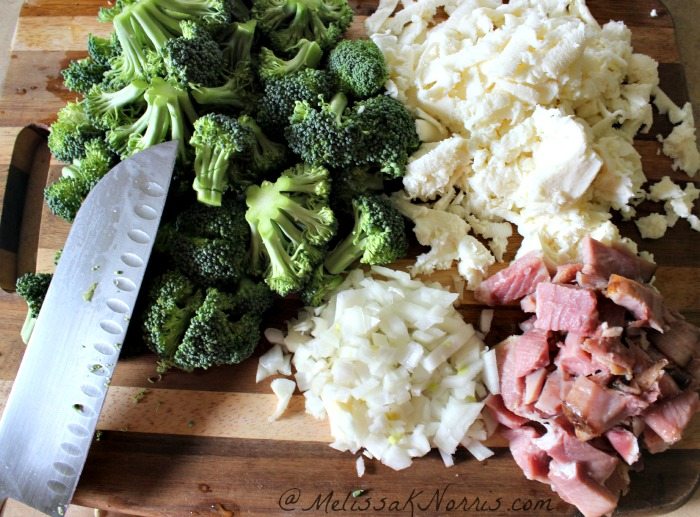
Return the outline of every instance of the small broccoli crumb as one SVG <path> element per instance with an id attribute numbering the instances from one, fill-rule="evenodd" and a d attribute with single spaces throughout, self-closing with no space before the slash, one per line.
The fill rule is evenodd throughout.
<path id="1" fill-rule="evenodd" d="M 95 441 L 99 441 L 101 440 L 103 431 L 101 430 L 97 430 L 95 433 Z"/>
<path id="2" fill-rule="evenodd" d="M 361 496 L 365 494 L 367 490 L 363 489 L 357 489 L 353 491 L 352 490 L 351 494 L 353 498 L 356 498 Z"/>
<path id="3" fill-rule="evenodd" d="M 84 406 L 81 404 L 77 404 L 77 403 L 72 406 L 74 410 L 81 413 L 84 411 Z"/>
<path id="4" fill-rule="evenodd" d="M 187 422 L 187 426 L 190 428 L 193 428 L 195 424 L 195 422 L 194 420 L 190 420 Z"/>
<path id="5" fill-rule="evenodd" d="M 93 282 L 91 285 L 83 295 L 83 299 L 87 302 L 91 302 L 98 284 L 97 282 Z"/>
<path id="6" fill-rule="evenodd" d="M 136 404 L 141 402 L 149 392 L 149 390 L 145 388 L 143 389 L 142 389 L 133 396 L 133 402 Z"/>

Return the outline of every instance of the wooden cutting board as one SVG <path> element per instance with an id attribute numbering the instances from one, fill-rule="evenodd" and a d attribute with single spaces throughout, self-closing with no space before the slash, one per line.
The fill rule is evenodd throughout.
<path id="1" fill-rule="evenodd" d="M 498 454 L 481 464 L 460 452 L 453 468 L 446 469 L 436 453 L 416 461 L 412 467 L 399 473 L 369 461 L 364 478 L 356 477 L 354 456 L 330 449 L 327 425 L 304 414 L 303 397 L 296 394 L 284 418 L 271 424 L 267 419 L 276 404 L 267 381 L 255 385 L 255 358 L 237 366 L 189 374 L 173 372 L 157 380 L 153 355 L 122 359 L 114 377 L 94 442 L 74 500 L 79 504 L 142 515 L 184 515 L 441 515 L 471 513 L 494 515 L 576 515 L 575 509 L 561 501 L 546 485 L 525 480 L 501 442 L 491 442 Z M 49 214 L 40 197 L 44 185 L 59 175 L 60 165 L 51 159 L 45 145 L 45 124 L 52 122 L 58 109 L 75 96 L 63 89 L 60 72 L 70 60 L 85 55 L 86 34 L 108 35 L 112 26 L 97 23 L 96 13 L 103 0 L 28 0 L 22 8 L 13 45 L 7 80 L 0 95 L 0 188 L 4 189 L 3 228 L 0 232 L 0 285 L 9 289 L 18 273 L 51 270 L 54 252 L 61 247 L 69 226 Z M 633 475 L 631 492 L 620 501 L 620 514 L 660 514 L 687 503 L 700 478 L 700 418 L 696 418 L 682 442 L 665 454 L 645 457 L 646 470 Z M 659 60 L 663 88 L 678 103 L 688 98 L 671 19 L 663 4 L 656 0 L 592 1 L 588 4 L 599 21 L 622 20 L 632 29 L 634 48 Z M 700 324 L 700 236 L 681 221 L 662 240 L 641 242 L 641 248 L 653 252 L 659 265 L 657 284 L 671 305 L 696 324 Z M 0 408 L 4 404 L 24 349 L 18 335 L 26 310 L 18 296 L 0 291 Z M 672 171 L 669 160 L 657 154 L 656 133 L 668 133 L 670 125 L 659 118 L 651 132 L 637 141 L 648 177 L 656 181 L 666 174 L 681 182 L 689 179 Z M 491 341 L 515 331 L 516 311 L 499 310 Z M 363 35 L 363 20 L 376 3 L 372 0 L 355 0 L 356 18 L 351 34 Z M 281 304 L 272 323 L 279 323 L 295 313 L 297 303 Z M 467 295 L 463 313 L 472 322 L 480 310 Z M 696 497 L 686 506 L 691 514 L 700 514 L 700 498 Z M 641 241 L 633 225 L 622 225 L 627 236 Z M 361 496 L 352 497 L 353 490 L 364 490 Z M 449 283 L 449 274 L 437 278 Z M 658 18 L 648 16 L 656 8 Z"/>

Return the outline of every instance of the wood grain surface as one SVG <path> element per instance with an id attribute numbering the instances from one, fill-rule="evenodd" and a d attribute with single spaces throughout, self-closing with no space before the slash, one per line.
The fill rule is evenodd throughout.
<path id="1" fill-rule="evenodd" d="M 74 500 L 78 504 L 142 515 L 182 516 L 189 515 L 441 515 L 471 513 L 494 515 L 576 515 L 574 508 L 562 502 L 546 485 L 525 480 L 500 441 L 491 440 L 498 454 L 482 464 L 459 452 L 454 468 L 446 469 L 436 453 L 416 461 L 410 469 L 399 472 L 369 461 L 365 477 L 356 477 L 354 456 L 328 448 L 328 426 L 305 415 L 302 395 L 295 395 L 286 416 L 273 424 L 267 421 L 276 403 L 267 381 L 255 384 L 256 358 L 240 365 L 189 374 L 174 372 L 158 378 L 152 354 L 122 359 L 116 371 L 98 427 L 100 431 L 92 447 Z M 87 33 L 108 34 L 112 26 L 97 23 L 96 13 L 103 0 L 28 0 L 22 8 L 12 49 L 7 79 L 0 96 L 0 191 L 5 192 L 2 209 L 25 205 L 16 249 L 0 249 L 2 287 L 8 290 L 15 275 L 31 270 L 48 271 L 67 234 L 69 226 L 51 215 L 41 201 L 41 187 L 59 174 L 61 164 L 48 158 L 41 126 L 51 123 L 58 109 L 75 96 L 63 88 L 60 72 L 70 60 L 84 55 Z M 645 471 L 633 475 L 631 492 L 621 500 L 619 514 L 660 514 L 684 504 L 693 493 L 700 475 L 700 419 L 695 419 L 682 442 L 665 454 L 645 457 Z M 634 49 L 660 61 L 661 87 L 679 104 L 688 98 L 675 41 L 673 23 L 663 4 L 656 0 L 592 1 L 587 2 L 598 21 L 622 20 L 632 29 Z M 653 253 L 659 265 L 656 283 L 669 302 L 695 324 L 700 324 L 700 236 L 681 221 L 659 241 L 642 241 L 633 224 L 620 224 L 624 233 L 640 243 L 640 248 Z M 24 350 L 18 334 L 27 309 L 18 296 L 0 291 L 0 409 L 4 404 Z M 670 126 L 663 117 L 656 117 L 653 129 L 636 142 L 648 177 L 656 181 L 666 174 L 679 181 L 690 181 L 684 174 L 672 170 L 670 160 L 659 154 L 655 134 L 669 132 Z M 514 307 L 499 310 L 490 342 L 515 331 L 520 314 Z M 363 20 L 376 4 L 371 0 L 354 0 L 357 16 L 349 34 L 363 35 Z M 274 312 L 277 326 L 299 308 L 298 301 L 282 301 Z M 481 308 L 465 293 L 462 311 L 468 321 L 475 321 Z M 435 278 L 453 288 L 452 275 L 444 272 Z M 518 239 L 512 240 L 511 252 L 517 248 Z M 360 496 L 352 497 L 353 490 L 364 490 Z M 700 501 L 692 500 L 700 515 Z M 22 129 L 29 124 L 38 124 L 28 131 Z M 656 8 L 659 17 L 648 16 Z"/>

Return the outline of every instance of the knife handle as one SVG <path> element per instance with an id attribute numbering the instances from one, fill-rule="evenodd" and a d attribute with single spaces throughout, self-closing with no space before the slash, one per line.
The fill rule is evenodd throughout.
<path id="1" fill-rule="evenodd" d="M 9 165 L 0 169 L 0 185 L 4 184 L 0 217 L 0 288 L 7 292 L 14 292 L 17 277 L 26 272 L 34 272 L 36 268 L 36 259 L 43 202 L 43 192 L 49 172 L 50 153 L 47 145 L 48 127 L 36 124 L 32 124 L 21 129 L 15 140 Z"/>

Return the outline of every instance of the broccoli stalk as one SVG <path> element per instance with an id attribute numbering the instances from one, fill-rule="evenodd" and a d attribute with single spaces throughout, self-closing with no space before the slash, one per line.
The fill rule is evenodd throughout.
<path id="1" fill-rule="evenodd" d="M 16 284 L 16 293 L 23 298 L 27 304 L 28 308 L 26 316 L 20 333 L 22 341 L 26 344 L 28 343 L 53 275 L 48 273 L 26 273 L 17 279 Z"/>
<path id="2" fill-rule="evenodd" d="M 251 230 L 251 265 L 254 272 L 263 274 L 266 282 L 271 289 L 283 296 L 301 289 L 306 281 L 323 257 L 323 248 L 336 232 L 337 220 L 327 204 L 330 188 L 328 171 L 322 167 L 300 164 L 283 172 L 275 182 L 265 181 L 259 186 L 253 185 L 246 190 L 246 203 L 248 207 L 245 216 Z"/>
<path id="3" fill-rule="evenodd" d="M 194 167 L 196 176 L 193 187 L 197 194 L 198 201 L 205 204 L 215 206 L 221 206 L 222 196 L 228 185 L 229 171 L 233 157 L 239 156 L 253 147 L 254 141 L 252 132 L 241 124 L 234 118 L 219 114 L 207 114 L 196 120 L 194 126 L 194 132 L 190 141 L 195 150 L 195 158 Z"/>
<path id="4" fill-rule="evenodd" d="M 144 113 L 136 120 L 131 123 L 111 129 L 107 134 L 107 140 L 111 147 L 123 158 L 169 139 L 179 141 L 178 156 L 182 161 L 187 159 L 185 143 L 189 140 L 190 127 L 197 117 L 188 95 L 187 91 L 160 78 L 153 78 L 149 87 L 144 94 L 147 107 Z"/>
<path id="5" fill-rule="evenodd" d="M 255 101 L 256 96 L 254 93 L 254 76 L 247 62 L 241 62 L 232 73 L 226 82 L 222 85 L 213 87 L 197 86 L 193 87 L 191 91 L 192 96 L 197 103 L 204 106 L 214 106 L 220 108 L 225 108 L 238 110 L 250 107 Z"/>
<path id="6" fill-rule="evenodd" d="M 224 65 L 229 70 L 234 70 L 240 62 L 250 61 L 251 51 L 253 44 L 257 22 L 254 20 L 250 20 L 244 23 L 242 22 L 235 22 L 231 24 L 220 34 L 218 38 L 221 43 L 221 49 Z M 236 2 L 236 4 L 242 4 L 242 2 Z"/>
<path id="7" fill-rule="evenodd" d="M 101 9 L 100 14 L 101 21 L 111 21 L 122 51 L 121 55 L 113 63 L 122 79 L 127 82 L 137 77 L 149 77 L 153 75 L 153 54 L 161 55 L 168 41 L 182 35 L 181 20 L 197 20 L 206 25 L 213 25 L 229 23 L 231 15 L 231 6 L 227 0 L 123 0 L 110 9 Z"/>
<path id="8" fill-rule="evenodd" d="M 297 42 L 303 39 L 314 41 L 323 49 L 331 48 L 340 39 L 353 18 L 353 12 L 346 0 L 253 0 L 252 15 L 257 21 L 261 30 L 269 40 L 274 50 L 286 54 L 292 53 Z"/>
<path id="9" fill-rule="evenodd" d="M 376 195 L 361 195 L 353 199 L 354 217 L 354 226 L 352 230 L 327 256 L 324 262 L 325 268 L 332 274 L 337 274 L 343 272 L 359 259 L 361 263 L 372 265 L 378 265 L 390 263 L 405 255 L 407 251 L 408 244 L 403 217 L 386 198 Z"/>
<path id="10" fill-rule="evenodd" d="M 265 47 L 261 48 L 259 58 L 258 73 L 262 81 L 268 81 L 295 72 L 304 68 L 315 68 L 319 63 L 323 53 L 321 47 L 315 42 L 305 40 L 301 40 L 296 47 L 298 49 L 295 55 L 287 61 L 275 55 L 273 51 Z"/>
<path id="11" fill-rule="evenodd" d="M 116 126 L 119 122 L 126 107 L 137 109 L 141 108 L 144 102 L 143 96 L 149 85 L 146 81 L 140 79 L 136 79 L 121 89 L 116 91 L 106 91 L 98 86 L 91 89 L 85 98 L 85 111 L 89 119 L 98 127 L 108 129 Z"/>

